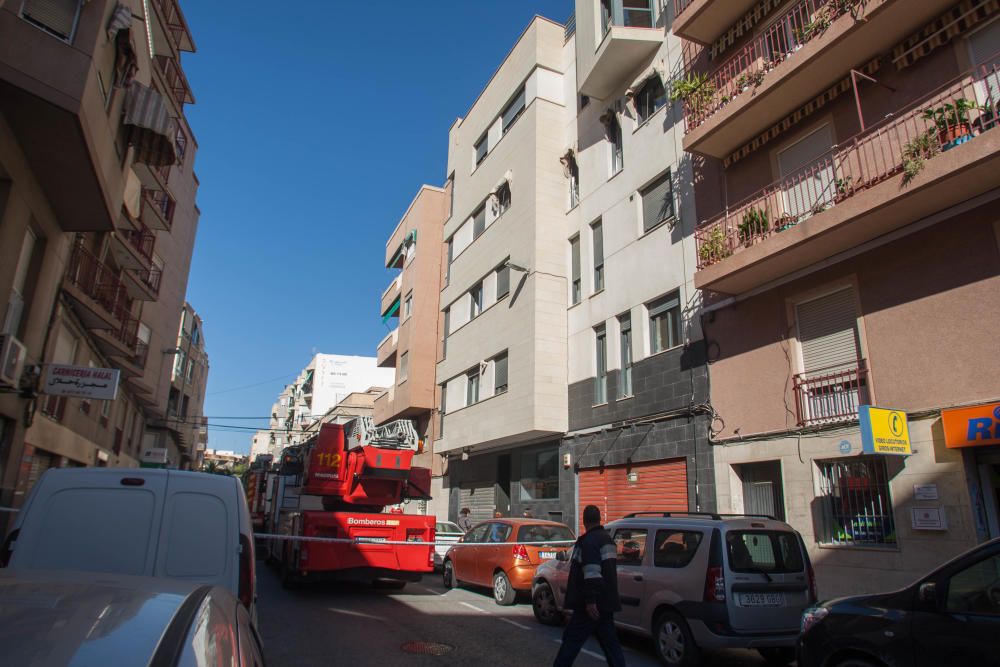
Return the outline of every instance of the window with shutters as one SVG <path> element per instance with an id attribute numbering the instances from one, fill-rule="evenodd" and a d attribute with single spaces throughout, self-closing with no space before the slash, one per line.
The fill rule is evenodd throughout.
<path id="1" fill-rule="evenodd" d="M 650 331 L 650 354 L 655 354 L 679 345 L 681 340 L 681 321 L 679 293 L 675 292 L 671 294 L 656 300 L 646 305 L 649 317 Z"/>
<path id="2" fill-rule="evenodd" d="M 603 325 L 595 328 L 595 367 L 594 404 L 599 405 L 607 402 L 607 342 L 606 329 Z"/>
<path id="3" fill-rule="evenodd" d="M 661 108 L 665 106 L 667 97 L 665 90 L 659 75 L 651 76 L 635 95 L 635 103 L 638 119 L 640 125 L 644 123 Z"/>
<path id="4" fill-rule="evenodd" d="M 466 405 L 471 405 L 477 403 L 479 400 L 480 378 L 478 368 L 467 373 L 467 382 Z"/>
<path id="5" fill-rule="evenodd" d="M 444 437 L 444 431 L 445 417 L 447 413 L 447 384 L 442 384 L 440 387 L 441 400 L 440 401 L 439 420 L 438 433 L 438 438 Z"/>
<path id="6" fill-rule="evenodd" d="M 26 297 L 27 281 L 29 271 L 35 252 L 37 244 L 37 236 L 29 227 L 24 234 L 15 270 L 14 279 L 0 333 L 5 333 L 15 336 L 19 335 L 22 323 L 26 318 L 26 312 L 28 305 Z"/>
<path id="7" fill-rule="evenodd" d="M 494 359 L 494 394 L 500 394 L 506 392 L 508 388 L 508 354 L 505 352 Z"/>
<path id="8" fill-rule="evenodd" d="M 509 129 L 524 111 L 525 107 L 525 90 L 522 86 L 518 93 L 508 106 L 504 110 L 501 115 L 502 123 L 502 133 L 506 134 Z"/>
<path id="9" fill-rule="evenodd" d="M 502 266 L 496 269 L 496 301 L 510 293 L 510 268 L 509 263 L 505 262 Z"/>
<path id="10" fill-rule="evenodd" d="M 483 284 L 480 282 L 473 287 L 470 291 L 470 320 L 474 319 L 482 313 L 483 309 Z"/>
<path id="11" fill-rule="evenodd" d="M 607 135 L 610 146 L 610 175 L 613 176 L 623 170 L 623 138 L 621 126 L 617 118 L 617 115 L 613 115 L 607 126 Z"/>
<path id="12" fill-rule="evenodd" d="M 28 22 L 57 37 L 68 42 L 72 41 L 78 19 L 81 4 L 81 0 L 22 0 L 21 17 Z"/>
<path id="13" fill-rule="evenodd" d="M 798 341 L 801 355 L 801 372 L 793 378 L 799 424 L 817 424 L 856 419 L 859 405 L 870 403 L 867 390 L 867 368 L 862 357 L 857 325 L 858 316 L 853 288 L 848 287 L 818 298 L 796 304 L 795 309 Z"/>
<path id="14" fill-rule="evenodd" d="M 405 297 L 404 302 L 403 315 L 404 319 L 408 318 L 412 315 L 413 303 L 413 295 L 411 290 Z"/>
<path id="15" fill-rule="evenodd" d="M 571 263 L 571 305 L 577 304 L 581 301 L 582 295 L 581 272 L 580 241 L 579 234 L 570 239 Z"/>
<path id="16" fill-rule="evenodd" d="M 981 105 L 988 105 L 993 101 L 1000 98 L 1000 19 L 998 19 L 969 35 L 968 40 L 971 59 L 974 65 L 982 68 L 979 73 L 982 77 L 982 88 L 977 86 L 976 92 L 977 100 Z"/>
<path id="17" fill-rule="evenodd" d="M 591 225 L 594 268 L 594 281 L 593 290 L 595 293 L 603 290 L 605 286 L 604 277 L 604 259 L 603 236 L 603 230 L 602 221 L 598 220 Z"/>
<path id="18" fill-rule="evenodd" d="M 447 344 L 450 326 L 450 308 L 445 308 L 443 315 L 443 327 L 442 350 L 442 358 L 446 358 L 447 354 Z"/>
<path id="19" fill-rule="evenodd" d="M 669 170 L 639 192 L 641 196 L 643 231 L 648 232 L 662 223 L 674 217 L 674 205 L 672 189 L 671 174 Z"/>
<path id="20" fill-rule="evenodd" d="M 484 205 L 479 208 L 473 215 L 473 239 L 477 238 L 485 231 L 486 221 L 486 210 Z"/>
<path id="21" fill-rule="evenodd" d="M 488 152 L 488 139 L 487 134 L 484 133 L 482 137 L 478 140 L 474 146 L 474 155 L 475 165 L 478 166 L 485 158 Z"/>
<path id="22" fill-rule="evenodd" d="M 403 352 L 400 356 L 399 360 L 398 377 L 397 383 L 401 383 L 407 380 L 408 376 L 408 352 Z"/>

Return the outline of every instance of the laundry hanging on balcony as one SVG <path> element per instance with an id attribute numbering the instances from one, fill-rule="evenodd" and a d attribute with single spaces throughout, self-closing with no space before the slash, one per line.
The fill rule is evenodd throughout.
<path id="1" fill-rule="evenodd" d="M 127 142 L 135 148 L 135 162 L 153 167 L 173 165 L 176 161 L 176 125 L 162 96 L 156 91 L 137 82 L 132 82 L 128 90 L 125 106 L 123 123 L 126 129 Z"/>
<path id="2" fill-rule="evenodd" d="M 106 32 L 109 40 L 114 42 L 115 46 L 114 77 L 113 86 L 121 88 L 128 87 L 132 82 L 138 70 L 138 63 L 136 53 L 131 34 L 131 28 L 133 21 L 133 16 L 130 8 L 119 2 L 109 21 Z"/>

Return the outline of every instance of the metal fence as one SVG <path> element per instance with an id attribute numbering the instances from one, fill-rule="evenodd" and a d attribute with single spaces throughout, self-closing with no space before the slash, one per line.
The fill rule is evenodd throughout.
<path id="1" fill-rule="evenodd" d="M 835 366 L 793 376 L 793 385 L 799 426 L 832 423 L 857 419 L 859 405 L 869 404 L 867 381 L 868 371 L 864 360 L 860 360 L 855 367 Z"/>
<path id="2" fill-rule="evenodd" d="M 866 457 L 857 459 L 820 462 L 820 499 L 822 518 L 820 539 L 822 543 L 835 544 L 881 546 L 895 546 L 897 542 L 886 464 L 880 457 Z"/>

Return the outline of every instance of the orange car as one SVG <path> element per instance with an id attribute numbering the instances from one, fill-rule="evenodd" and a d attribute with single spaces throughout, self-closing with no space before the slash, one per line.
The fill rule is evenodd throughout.
<path id="1" fill-rule="evenodd" d="M 538 564 L 556 557 L 556 553 L 568 550 L 574 538 L 572 531 L 566 526 L 557 522 L 533 519 L 495 519 L 475 525 L 446 553 L 443 565 L 443 583 L 446 588 L 452 588 L 461 582 L 492 587 L 496 604 L 513 605 L 518 592 L 527 592 L 531 590 L 532 579 Z"/>

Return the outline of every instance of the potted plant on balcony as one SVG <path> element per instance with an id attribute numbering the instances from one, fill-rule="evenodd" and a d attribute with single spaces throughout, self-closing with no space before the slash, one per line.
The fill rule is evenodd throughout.
<path id="1" fill-rule="evenodd" d="M 698 251 L 701 267 L 709 266 L 731 255 L 733 250 L 729 247 L 725 233 L 721 225 L 717 225 L 711 229 L 708 235 L 699 246 Z"/>
<path id="2" fill-rule="evenodd" d="M 853 194 L 853 176 L 845 176 L 840 178 L 835 179 L 834 183 L 836 190 L 835 203 L 838 203 L 842 201 Z"/>
<path id="3" fill-rule="evenodd" d="M 755 240 L 764 236 L 769 230 L 769 217 L 766 210 L 757 208 L 749 208 L 744 211 L 742 219 L 738 226 L 738 234 L 741 241 L 746 247 L 751 246 Z"/>
<path id="4" fill-rule="evenodd" d="M 716 90 L 714 83 L 710 81 L 706 73 L 691 73 L 686 78 L 674 82 L 669 97 L 672 102 L 680 100 L 687 104 L 694 114 L 700 114 L 707 108 L 715 94 Z"/>
<path id="5" fill-rule="evenodd" d="M 789 229 L 797 225 L 798 221 L 798 216 L 784 212 L 774 220 L 774 227 L 775 231 L 780 233 Z"/>
<path id="6" fill-rule="evenodd" d="M 938 152 L 939 144 L 935 136 L 935 131 L 933 129 L 919 135 L 905 144 L 901 156 L 903 174 L 902 185 L 907 185 L 917 176 L 924 166 L 925 160 L 931 158 Z"/>
<path id="7" fill-rule="evenodd" d="M 969 115 L 970 111 L 979 110 L 980 106 L 972 100 L 960 98 L 933 108 L 923 110 L 923 118 L 934 123 L 937 129 L 938 137 L 941 148 L 945 151 L 967 141 L 972 138 L 972 130 Z"/>

